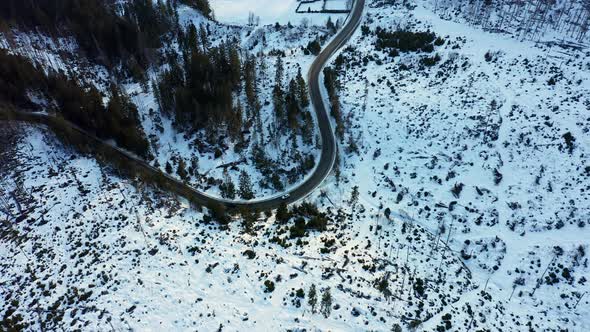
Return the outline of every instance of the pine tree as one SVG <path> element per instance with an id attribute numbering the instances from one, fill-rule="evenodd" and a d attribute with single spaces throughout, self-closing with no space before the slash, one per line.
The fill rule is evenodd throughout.
<path id="1" fill-rule="evenodd" d="M 249 200 L 254 198 L 254 194 L 252 188 L 250 177 L 245 171 L 241 171 L 239 178 L 239 194 L 242 199 L 244 199 Z"/>
<path id="2" fill-rule="evenodd" d="M 212 219 L 216 220 L 218 222 L 223 225 L 227 225 L 231 220 L 227 213 L 227 212 L 224 206 L 220 203 L 214 203 L 210 206 L 209 211 Z"/>
<path id="3" fill-rule="evenodd" d="M 201 40 L 201 44 L 203 48 L 204 52 L 205 51 L 207 50 L 209 45 L 208 38 L 208 34 L 206 29 L 205 28 L 204 24 L 201 24 L 199 30 L 199 35 Z"/>
<path id="4" fill-rule="evenodd" d="M 260 71 L 263 76 L 263 80 L 266 76 L 267 70 L 267 67 L 266 56 L 264 52 L 259 52 L 258 55 L 258 59 L 259 73 Z"/>
<path id="5" fill-rule="evenodd" d="M 414 290 L 416 294 L 420 297 L 424 297 L 424 283 L 422 279 L 417 277 L 413 285 Z"/>
<path id="6" fill-rule="evenodd" d="M 297 85 L 298 95 L 299 101 L 302 107 L 304 108 L 308 106 L 309 106 L 310 101 L 309 103 L 308 91 L 306 83 L 302 75 L 301 71 L 301 67 L 299 67 L 296 79 Z"/>
<path id="7" fill-rule="evenodd" d="M 279 85 L 275 85 L 273 92 L 273 103 L 275 114 L 276 121 L 276 125 L 277 129 L 281 129 L 284 125 L 286 121 L 285 122 L 284 97 L 284 93 Z"/>
<path id="8" fill-rule="evenodd" d="M 190 54 L 194 52 L 198 52 L 200 51 L 199 46 L 201 40 L 199 34 L 195 25 L 191 23 L 187 29 L 185 45 L 185 49 L 188 54 Z"/>
<path id="9" fill-rule="evenodd" d="M 282 83 L 284 72 L 282 57 L 279 55 L 276 62 L 275 67 L 275 84 L 273 88 L 273 92 L 272 96 L 273 100 L 273 105 L 275 113 L 275 120 L 274 127 L 275 125 L 275 130 L 279 131 L 284 125 L 284 94 L 282 90 Z M 274 143 L 277 147 L 280 139 L 279 135 L 275 135 Z"/>
<path id="10" fill-rule="evenodd" d="M 353 186 L 350 201 L 350 205 L 354 208 L 358 202 L 359 196 L 359 187 L 357 186 Z"/>
<path id="11" fill-rule="evenodd" d="M 331 114 L 334 118 L 336 122 L 336 134 L 341 140 L 344 135 L 344 125 L 343 121 L 340 107 L 340 103 L 338 94 L 339 84 L 337 77 L 337 73 L 334 69 L 330 67 L 325 67 L 323 73 L 324 71 L 324 84 L 328 93 L 330 103 L 331 107 Z"/>
<path id="12" fill-rule="evenodd" d="M 278 57 L 277 55 L 277 60 L 275 66 L 275 86 L 283 87 L 282 86 L 282 82 L 284 74 L 284 69 L 282 57 L 279 55 Z"/>
<path id="13" fill-rule="evenodd" d="M 335 32 L 336 30 L 336 28 L 331 18 L 331 16 L 330 16 L 327 21 L 327 22 L 326 26 L 328 30 L 332 31 L 330 32 Z"/>
<path id="14" fill-rule="evenodd" d="M 331 313 L 332 301 L 332 297 L 330 292 L 330 288 L 327 288 L 323 293 L 320 306 L 321 306 L 320 311 L 323 314 L 325 318 L 329 317 Z"/>
<path id="15" fill-rule="evenodd" d="M 359 153 L 359 151 L 357 143 L 353 136 L 354 135 L 349 135 L 348 140 L 347 153 Z"/>
<path id="16" fill-rule="evenodd" d="M 313 122 L 312 117 L 310 112 L 305 112 L 304 115 L 304 123 L 302 127 L 301 126 L 303 142 L 308 145 L 311 145 L 313 142 L 314 125 Z"/>
<path id="17" fill-rule="evenodd" d="M 317 56 L 320 52 L 321 50 L 321 46 L 318 40 L 316 39 L 317 40 L 310 41 L 307 46 L 307 48 L 308 52 L 312 54 Z"/>
<path id="18" fill-rule="evenodd" d="M 220 186 L 220 191 L 223 198 L 231 199 L 235 199 L 236 193 L 235 186 L 227 170 L 224 170 L 223 175 L 223 182 Z"/>
<path id="19" fill-rule="evenodd" d="M 255 116 L 258 111 L 259 105 L 256 84 L 256 62 L 254 57 L 247 55 L 245 61 L 244 67 L 244 71 L 245 91 L 249 107 L 253 112 Z"/>
<path id="20" fill-rule="evenodd" d="M 177 169 L 177 173 L 182 180 L 186 180 L 188 174 L 186 170 L 185 165 L 184 159 L 180 158 L 179 157 L 179 161 Z"/>
<path id="21" fill-rule="evenodd" d="M 316 313 L 317 299 L 317 293 L 315 284 L 312 284 L 309 290 L 308 297 L 308 303 L 311 308 L 312 315 Z"/>
<path id="22" fill-rule="evenodd" d="M 300 110 L 298 99 L 298 89 L 296 81 L 293 78 L 289 83 L 289 89 L 287 93 L 286 99 L 287 117 L 289 128 L 295 131 L 299 126 L 298 120 L 299 116 Z"/>
<path id="23" fill-rule="evenodd" d="M 121 146 L 134 152 L 143 157 L 147 156 L 149 145 L 142 128 L 140 124 L 138 112 L 136 106 L 130 101 L 129 97 L 120 90 L 114 83 L 111 87 L 111 96 L 107 108 L 107 112 L 102 112 L 101 97 L 97 89 L 91 87 L 87 93 L 80 89 L 82 106 L 85 110 L 92 123 L 85 126 L 92 130 L 97 131 L 98 135 L 104 137 L 114 137 L 116 142 Z M 70 101 L 65 106 L 72 105 Z"/>
<path id="24" fill-rule="evenodd" d="M 242 212 L 241 210 L 242 221 L 242 225 L 244 229 L 244 232 L 248 233 L 252 233 L 254 224 L 257 220 L 259 215 L 256 211 L 247 210 L 243 210 Z"/>
<path id="25" fill-rule="evenodd" d="M 291 214 L 285 202 L 282 202 L 279 206 L 276 212 L 276 220 L 280 223 L 284 223 L 288 222 L 291 216 Z"/>
<path id="26" fill-rule="evenodd" d="M 231 72 L 232 84 L 237 90 L 241 85 L 241 67 L 242 67 L 238 49 L 238 47 L 235 43 L 230 45 L 229 52 L 229 63 Z"/>
<path id="27" fill-rule="evenodd" d="M 238 105 L 234 109 L 233 113 L 230 116 L 228 122 L 228 132 L 231 139 L 234 140 L 239 139 L 243 124 L 243 118 L 242 120 L 243 112 L 241 103 L 238 99 Z"/>
<path id="28" fill-rule="evenodd" d="M 199 174 L 199 166 L 198 159 L 197 157 L 193 155 L 191 159 L 191 167 L 190 165 L 191 171 L 191 175 L 196 176 Z"/>
<path id="29" fill-rule="evenodd" d="M 168 174 L 171 174 L 172 172 L 172 167 L 169 161 L 168 161 L 165 166 L 165 169 Z"/>

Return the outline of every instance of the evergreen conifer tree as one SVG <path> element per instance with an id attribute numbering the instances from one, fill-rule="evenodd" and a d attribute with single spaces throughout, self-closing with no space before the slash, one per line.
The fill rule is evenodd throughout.
<path id="1" fill-rule="evenodd" d="M 324 315 L 325 319 L 329 317 L 331 313 L 332 302 L 332 298 L 330 290 L 330 288 L 327 288 L 322 295 L 320 312 Z"/>
<path id="2" fill-rule="evenodd" d="M 315 284 L 312 284 L 310 287 L 308 295 L 308 303 L 311 308 L 312 315 L 316 313 L 317 301 L 317 293 Z"/>
<path id="3" fill-rule="evenodd" d="M 249 200 L 254 198 L 254 194 L 252 188 L 251 180 L 249 175 L 244 171 L 241 171 L 239 178 L 239 194 L 242 199 L 244 199 Z"/>

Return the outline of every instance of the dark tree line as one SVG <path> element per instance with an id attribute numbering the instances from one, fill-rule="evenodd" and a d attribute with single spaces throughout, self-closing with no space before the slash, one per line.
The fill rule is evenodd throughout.
<path id="1" fill-rule="evenodd" d="M 377 27 L 374 34 L 378 37 L 375 45 L 377 50 L 390 49 L 395 49 L 404 52 L 418 52 L 416 51 L 431 52 L 434 50 L 434 43 L 439 43 L 442 41 L 436 40 L 435 34 L 429 31 L 423 32 L 414 32 L 402 30 L 392 31 L 388 31 L 379 27 Z"/>
<path id="2" fill-rule="evenodd" d="M 234 138 L 238 136 L 241 130 L 242 123 L 241 106 L 233 106 L 233 96 L 241 90 L 242 66 L 238 46 L 233 42 L 225 42 L 216 47 L 209 47 L 206 29 L 202 25 L 199 30 L 191 24 L 186 31 L 179 35 L 179 43 L 182 49 L 182 57 L 178 57 L 175 53 L 167 54 L 169 69 L 165 70 L 154 84 L 157 99 L 163 112 L 174 116 L 178 127 L 187 130 L 207 129 L 212 134 L 218 133 L 218 129 L 223 126 L 227 126 L 228 132 Z"/>
<path id="3" fill-rule="evenodd" d="M 325 231 L 327 228 L 329 220 L 327 214 L 320 212 L 317 207 L 311 203 L 305 202 L 300 205 L 295 205 L 289 208 L 286 204 L 281 204 L 276 211 L 276 220 L 278 224 L 289 224 L 293 219 L 293 223 L 289 229 L 290 233 L 289 238 L 298 238 L 306 236 L 308 231 Z"/>
<path id="4" fill-rule="evenodd" d="M 155 5 L 152 0 L 132 0 L 118 8 L 115 0 L 4 0 L 0 2 L 0 20 L 3 25 L 23 30 L 39 31 L 54 36 L 73 36 L 83 51 L 92 59 L 111 68 L 121 64 L 126 72 L 140 78 L 145 69 L 149 66 L 153 50 L 160 47 L 166 37 L 171 38 L 177 25 L 177 15 L 174 5 L 176 1 L 157 2 Z"/>
<path id="5" fill-rule="evenodd" d="M 313 133 L 312 128 L 313 124 L 311 114 L 305 110 L 310 104 L 307 85 L 302 75 L 300 67 L 295 78 L 291 79 L 285 89 L 282 84 L 284 71 L 282 57 L 277 57 L 275 76 L 275 85 L 273 89 L 273 104 L 277 121 L 276 125 L 278 130 L 284 132 L 284 128 L 288 128 L 292 133 L 301 134 L 305 142 L 309 144 L 311 143 Z"/>
<path id="6" fill-rule="evenodd" d="M 323 73 L 324 71 L 324 84 L 328 93 L 330 106 L 330 111 L 336 122 L 336 135 L 341 139 L 343 138 L 345 129 L 344 124 L 340 103 L 338 92 L 339 88 L 338 73 L 334 68 L 330 67 L 325 67 Z"/>
<path id="7" fill-rule="evenodd" d="M 19 109 L 31 109 L 35 110 L 41 107 L 31 99 L 31 95 L 46 102 L 45 108 L 53 109 L 66 119 L 104 139 L 114 139 L 119 145 L 144 157 L 148 156 L 149 146 L 139 123 L 137 109 L 121 91 L 114 84 L 110 89 L 111 97 L 107 106 L 103 105 L 101 93 L 93 86 L 83 87 L 74 79 L 69 78 L 62 73 L 51 72 L 47 74 L 40 68 L 35 66 L 26 58 L 9 54 L 5 50 L 0 50 L 0 102 L 7 104 Z"/>
<path id="8" fill-rule="evenodd" d="M 381 51 L 387 51 L 389 56 L 393 58 L 399 55 L 400 52 L 424 52 L 429 53 L 433 52 L 436 46 L 440 46 L 444 44 L 445 40 L 439 37 L 437 38 L 435 34 L 429 31 L 421 32 L 414 32 L 405 30 L 387 31 L 378 26 L 375 31 L 376 38 L 375 45 L 376 50 Z M 438 63 L 441 59 L 439 55 L 435 54 L 434 56 L 429 56 L 423 57 L 419 62 L 426 67 L 431 67 Z M 371 32 L 367 26 L 363 26 L 362 31 L 364 35 L 369 35 Z"/>

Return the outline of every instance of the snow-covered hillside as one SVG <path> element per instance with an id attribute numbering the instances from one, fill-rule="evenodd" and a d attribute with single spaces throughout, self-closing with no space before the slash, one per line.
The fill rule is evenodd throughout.
<path id="1" fill-rule="evenodd" d="M 443 243 L 435 243 L 433 236 L 417 224 L 394 221 L 373 214 L 359 205 L 352 209 L 341 204 L 323 206 L 329 216 L 328 228 L 325 232 L 308 231 L 302 238 L 293 238 L 292 225 L 279 223 L 271 216 L 260 215 L 250 231 L 246 233 L 238 219 L 225 230 L 179 199 L 127 179 L 117 178 L 115 170 L 102 166 L 92 159 L 67 149 L 43 128 L 15 126 L 2 132 L 2 161 L 11 168 L 2 168 L 3 212 L 9 217 L 2 229 L 0 294 L 5 305 L 3 314 L 31 330 L 69 328 L 92 330 L 108 329 L 173 330 L 273 330 L 317 328 L 323 330 L 373 329 L 386 330 L 401 317 L 431 317 L 471 290 L 470 273 L 458 257 L 448 253 L 442 257 L 433 257 L 433 253 L 446 250 Z M 332 296 L 332 308 L 328 318 L 314 312 L 308 303 L 311 284 L 316 286 L 319 299 L 329 289 Z M 428 306 L 413 299 L 429 298 Z M 312 201 L 329 202 L 316 196 Z"/>
<path id="2" fill-rule="evenodd" d="M 284 211 L 241 212 L 227 226 L 212 220 L 211 212 L 120 174 L 117 170 L 69 147 L 44 127 L 0 122 L 0 317 L 2 323 L 28 330 L 195 330 L 248 331 L 252 330 L 389 331 L 585 331 L 590 330 L 590 295 L 588 255 L 590 244 L 590 51 L 524 40 L 516 35 L 486 31 L 449 10 L 444 18 L 431 2 L 395 4 L 388 0 L 368 1 L 361 27 L 330 66 L 338 69 L 340 102 L 347 129 L 339 147 L 339 170 L 303 202 Z M 315 37 L 331 35 L 325 27 L 301 24 L 242 27 L 210 22 L 212 44 L 234 35 L 244 49 L 260 55 L 258 83 L 264 134 L 268 137 L 267 123 L 272 121 L 272 92 L 277 54 L 284 52 L 285 84 L 301 68 L 304 74 L 314 57 L 303 50 Z M 194 138 L 175 131 L 172 120 L 159 116 L 150 87 L 127 81 L 125 86 L 142 117 L 142 125 L 158 148 L 155 156 L 161 168 L 174 156 L 190 161 Z M 376 45 L 378 31 L 433 32 L 432 52 L 406 52 Z M 29 36 L 18 36 L 17 43 L 5 41 L 1 44 L 55 67 L 65 66 L 67 49 L 48 41 L 28 42 Z M 224 175 L 217 166 L 242 158 L 230 149 L 219 159 L 211 152 L 199 154 L 199 171 L 218 179 Z M 268 155 L 286 163 L 282 150 L 291 151 L 291 143 L 266 144 Z M 199 22 L 204 19 L 187 7 L 181 7 L 182 23 Z M 251 165 L 237 164 L 237 170 L 247 170 L 255 182 L 261 177 Z M 303 153 L 318 156 L 314 145 L 296 144 Z M 257 194 L 272 194 L 256 186 Z M 208 187 L 191 178 L 195 186 Z"/>
<path id="3" fill-rule="evenodd" d="M 293 143 L 293 137 L 277 134 L 271 125 L 277 122 L 275 111 L 273 105 L 273 88 L 275 84 L 276 63 L 279 56 L 283 62 L 283 85 L 286 86 L 290 80 L 295 78 L 298 72 L 306 73 L 313 59 L 313 55 L 304 54 L 303 47 L 320 36 L 324 36 L 329 33 L 320 27 L 295 25 L 276 27 L 274 24 L 254 27 L 227 26 L 222 24 L 209 22 L 210 39 L 213 46 L 233 37 L 239 40 L 244 53 L 249 52 L 256 55 L 257 68 L 258 72 L 257 83 L 258 96 L 261 104 L 260 115 L 260 126 L 255 125 L 244 134 L 246 140 L 243 147 L 227 138 L 222 138 L 225 147 L 220 155 L 210 149 L 202 149 L 201 137 L 197 135 L 189 135 L 176 129 L 173 125 L 173 119 L 160 113 L 152 89 L 143 90 L 139 83 L 129 84 L 127 90 L 140 111 L 145 129 L 149 136 L 156 157 L 157 165 L 162 171 L 166 170 L 166 162 L 171 164 L 173 171 L 172 175 L 178 177 L 176 170 L 181 159 L 185 165 L 197 164 L 196 176 L 189 176 L 188 183 L 195 188 L 206 190 L 209 194 L 220 197 L 218 182 L 228 176 L 237 185 L 240 171 L 245 171 L 250 175 L 256 198 L 268 197 L 281 192 L 268 184 L 261 170 L 255 167 L 253 157 L 258 143 L 265 155 L 283 175 L 284 189 L 288 189 L 300 183 L 305 176 L 309 174 L 310 168 L 302 174 L 297 172 L 303 160 L 311 160 L 314 165 L 319 156 L 317 132 L 314 118 L 310 108 L 303 110 L 311 117 L 307 127 L 312 131 L 312 141 L 306 144 L 300 135 L 296 137 L 297 143 Z M 246 97 L 242 95 L 237 98 L 242 105 L 247 105 Z M 188 24 L 191 19 L 183 19 Z M 299 154 L 292 151 L 296 147 Z"/>
<path id="4" fill-rule="evenodd" d="M 294 21 L 277 19 L 282 25 L 268 24 L 251 26 L 220 23 L 206 18 L 189 6 L 179 5 L 177 12 L 179 24 L 185 29 L 190 25 L 204 28 L 209 48 L 218 47 L 223 43 L 235 42 L 241 47 L 240 55 L 243 62 L 247 55 L 253 57 L 256 68 L 256 89 L 260 105 L 259 115 L 254 122 L 244 92 L 234 95 L 234 105 L 243 107 L 241 140 L 237 141 L 222 134 L 212 145 L 211 140 L 203 131 L 190 133 L 175 126 L 175 117 L 161 110 L 153 87 L 159 76 L 170 67 L 162 60 L 160 65 L 151 67 L 142 80 L 128 79 L 121 81 L 106 68 L 88 59 L 74 38 L 53 38 L 41 32 L 12 30 L 0 33 L 0 47 L 12 54 L 21 55 L 40 65 L 46 72 L 59 71 L 76 78 L 83 84 L 96 87 L 102 94 L 104 104 L 108 103 L 111 84 L 121 85 L 137 108 L 141 124 L 149 142 L 153 158 L 148 162 L 197 189 L 203 190 L 214 196 L 221 196 L 220 187 L 229 181 L 237 185 L 243 171 L 249 175 L 255 198 L 269 197 L 297 185 L 308 175 L 315 165 L 319 156 L 319 142 L 313 113 L 308 106 L 302 110 L 301 126 L 311 133 L 309 140 L 303 138 L 301 133 L 292 134 L 282 128 L 274 128 L 278 121 L 273 101 L 273 89 L 276 83 L 276 63 L 279 56 L 283 62 L 282 86 L 286 91 L 291 80 L 296 78 L 299 71 L 304 77 L 314 57 L 305 49 L 311 41 L 328 39 L 335 32 L 325 28 L 326 21 L 330 18 L 337 25 L 341 24 L 346 15 L 302 14 L 293 14 Z M 274 168 L 272 180 L 265 170 L 256 165 L 255 160 L 260 152 Z M 157 51 L 159 54 L 182 53 L 176 40 Z"/>
<path id="5" fill-rule="evenodd" d="M 365 26 L 372 31 L 380 27 L 390 30 L 431 31 L 445 40 L 444 46 L 436 46 L 433 53 L 404 53 L 394 58 L 374 49 L 375 36 L 358 34 L 342 54 L 349 63 L 339 79 L 343 82 L 342 100 L 353 119 L 352 128 L 360 133 L 360 155 L 343 158 L 346 182 L 359 185 L 361 196 L 373 206 L 401 211 L 448 242 L 474 272 L 473 282 L 490 290 L 493 298 L 491 307 L 478 305 L 481 288 L 441 314 L 451 313 L 456 324 L 464 321 L 465 306 L 471 305 L 476 326 L 494 329 L 502 326 L 517 330 L 531 320 L 533 329 L 559 329 L 584 330 L 589 328 L 586 292 L 590 290 L 586 281 L 588 266 L 585 251 L 590 243 L 590 232 L 587 225 L 590 215 L 590 166 L 588 157 L 590 142 L 590 52 L 586 49 L 580 51 L 540 45 L 442 20 L 428 8 L 420 6 L 410 9 L 374 2 L 366 15 Z M 435 54 L 441 57 L 431 68 L 420 61 Z M 424 325 L 426 329 L 437 324 L 435 319 Z"/>
<path id="6" fill-rule="evenodd" d="M 480 27 L 493 32 L 512 35 L 522 40 L 529 40 L 541 42 L 557 42 L 574 47 L 587 46 L 590 41 L 590 36 L 587 32 L 590 28 L 590 4 L 583 0 L 567 0 L 545 1 L 528 0 L 522 1 L 490 1 L 434 0 L 425 2 L 437 15 L 445 19 L 463 22 Z"/>

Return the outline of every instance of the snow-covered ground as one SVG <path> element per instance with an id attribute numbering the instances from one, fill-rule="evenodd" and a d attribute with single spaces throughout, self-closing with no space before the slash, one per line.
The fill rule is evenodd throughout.
<path id="1" fill-rule="evenodd" d="M 311 14 L 305 13 L 295 13 L 298 7 L 300 2 L 296 0 L 211 0 L 210 3 L 215 15 L 215 19 L 223 23 L 232 24 L 245 25 L 249 23 L 249 14 L 251 13 L 258 18 L 261 25 L 273 24 L 278 23 L 284 25 L 290 23 L 294 25 L 298 25 L 304 20 L 311 24 L 323 24 L 327 19 L 327 14 L 321 14 L 315 13 Z M 345 9 L 347 0 L 329 0 L 327 9 Z M 306 5 L 305 10 L 309 7 L 313 10 L 322 10 L 324 0 L 322 0 Z"/>
<path id="2" fill-rule="evenodd" d="M 343 109 L 351 112 L 353 133 L 360 134 L 361 153 L 343 158 L 345 181 L 359 185 L 361 196 L 373 204 L 411 215 L 415 221 L 448 241 L 453 250 L 463 251 L 465 262 L 474 271 L 473 282 L 479 285 L 485 284 L 494 296 L 494 308 L 482 307 L 485 318 L 477 325 L 494 329 L 503 324 L 514 329 L 530 320 L 534 329 L 567 327 L 578 332 L 590 328 L 586 294 L 590 289 L 586 281 L 588 267 L 584 252 L 590 244 L 590 231 L 587 224 L 590 216 L 590 168 L 588 156 L 590 144 L 590 54 L 588 50 L 577 51 L 545 46 L 439 19 L 425 4 L 410 10 L 371 2 L 375 7 L 368 10 L 365 23 L 372 31 L 378 26 L 393 30 L 397 27 L 407 27 L 412 31 L 432 31 L 447 41 L 431 54 L 404 53 L 393 59 L 373 49 L 374 38 L 357 35 L 350 43 L 354 47 L 342 53 L 355 64 L 344 71 Z M 464 306 L 470 303 L 475 312 L 480 295 L 478 290 L 441 314 L 451 313 L 456 324 L 464 320 Z M 441 61 L 433 67 L 422 66 L 418 60 L 435 53 L 440 55 Z M 424 325 L 426 329 L 433 328 L 439 321 L 434 319 Z M 570 151 L 566 138 L 568 133 L 575 139 Z M 361 60 L 365 57 L 373 57 L 365 66 Z"/>
<path id="3" fill-rule="evenodd" d="M 363 24 L 373 32 L 377 26 L 391 30 L 405 26 L 411 31 L 431 30 L 446 41 L 431 53 L 403 53 L 393 59 L 374 49 L 374 36 L 357 32 L 342 55 L 351 65 L 340 75 L 342 111 L 351 120 L 348 133 L 358 141 L 359 154 L 341 153 L 340 180 L 332 177 L 308 199 L 329 216 L 328 229 L 292 239 L 294 220 L 283 226 L 271 215 L 261 214 L 248 234 L 237 216 L 227 229 L 207 220 L 206 213 L 189 206 L 185 201 L 131 180 L 56 141 L 45 129 L 25 126 L 0 131 L 0 317 L 22 318 L 30 330 L 49 330 L 81 328 L 87 330 L 267 330 L 396 331 L 398 324 L 403 330 L 452 331 L 590 330 L 590 295 L 588 257 L 590 246 L 590 150 L 590 52 L 543 46 L 440 19 L 425 2 L 415 8 L 389 5 L 390 1 L 370 1 Z M 305 69 L 313 58 L 302 54 L 300 47 L 316 36 L 319 28 L 303 29 L 297 25 L 292 28 L 256 27 L 240 32 L 243 46 L 256 51 L 278 48 L 285 51 L 285 72 L 292 74 L 297 65 Z M 330 317 L 312 313 L 308 301 L 311 284 L 317 285 L 319 297 L 329 288 L 333 298 Z M 162 154 L 189 149 L 180 134 L 160 136 Z M 267 87 L 272 84 L 274 56 L 267 56 L 264 63 L 270 68 L 261 79 L 261 100 L 268 99 Z M 442 59 L 432 67 L 421 66 L 420 59 L 438 53 Z M 135 101 L 150 103 L 139 87 L 129 87 Z M 352 187 L 358 186 L 359 202 L 351 202 Z M 149 126 L 148 105 L 139 106 Z M 346 151 L 347 136 L 339 151 Z M 265 282 L 275 283 L 271 293 Z M 164 121 L 165 133 L 173 132 Z M 204 168 L 215 164 L 203 160 Z"/>
<path id="4" fill-rule="evenodd" d="M 284 135 L 279 137 L 269 130 L 271 124 L 276 122 L 272 93 L 275 84 L 276 62 L 280 55 L 284 64 L 283 90 L 287 87 L 290 80 L 294 78 L 300 69 L 304 78 L 315 56 L 303 51 L 310 41 L 318 39 L 323 40 L 330 37 L 333 33 L 326 29 L 326 23 L 330 17 L 335 24 L 342 25 L 346 17 L 346 14 L 295 14 L 296 5 L 288 10 L 289 16 L 271 6 L 264 12 L 273 17 L 296 17 L 291 15 L 299 15 L 306 19 L 302 22 L 285 19 L 278 28 L 273 24 L 266 24 L 262 22 L 256 26 L 248 26 L 243 22 L 237 22 L 243 25 L 230 25 L 207 21 L 188 7 L 182 5 L 179 11 L 181 23 L 185 25 L 192 23 L 197 26 L 203 23 L 209 24 L 209 40 L 213 46 L 227 40 L 238 39 L 243 50 L 242 55 L 249 52 L 257 57 L 258 69 L 257 86 L 261 108 L 262 133 L 257 133 L 257 128 L 252 127 L 251 133 L 247 136 L 248 146 L 236 153 L 235 144 L 226 139 L 226 147 L 220 157 L 215 157 L 215 151 L 198 148 L 199 137 L 189 136 L 175 129 L 171 119 L 158 112 L 158 106 L 151 89 L 145 89 L 139 84 L 135 83 L 127 85 L 127 91 L 138 108 L 141 115 L 144 128 L 150 139 L 155 158 L 154 165 L 164 171 L 167 162 L 171 164 L 175 177 L 178 163 L 183 158 L 185 166 L 193 164 L 193 160 L 198 160 L 198 175 L 188 177 L 187 182 L 194 187 L 206 191 L 211 195 L 219 197 L 220 192 L 216 182 L 224 178 L 224 171 L 228 170 L 228 176 L 234 184 L 238 184 L 238 176 L 243 169 L 251 177 L 256 199 L 265 198 L 282 193 L 277 188 L 269 187 L 261 171 L 255 168 L 251 160 L 254 144 L 260 138 L 265 155 L 279 167 L 283 175 L 281 179 L 285 190 L 289 190 L 303 181 L 311 173 L 311 169 L 299 175 L 291 175 L 300 165 L 299 160 L 313 159 L 316 165 L 319 157 L 319 139 L 315 122 L 307 126 L 314 129 L 312 144 L 304 144 L 300 135 L 297 138 L 297 149 L 299 156 L 295 155 L 291 138 Z M 238 98 L 242 105 L 246 105 L 245 95 Z M 309 107 L 303 112 L 309 112 L 315 119 L 315 114 Z M 231 163 L 233 167 L 223 167 Z"/>
<path id="5" fill-rule="evenodd" d="M 386 330 L 400 320 L 432 316 L 473 288 L 469 280 L 470 273 L 456 256 L 449 252 L 441 257 L 432 253 L 445 247 L 420 226 L 371 216 L 360 204 L 355 208 L 342 202 L 323 206 L 330 214 L 328 230 L 322 233 L 311 231 L 298 240 L 289 238 L 291 224 L 279 225 L 273 217 L 261 215 L 250 233 L 244 233 L 238 220 L 225 230 L 213 223 L 205 221 L 203 214 L 189 207 L 184 201 L 114 175 L 115 171 L 64 147 L 51 133 L 39 128 L 17 126 L 2 133 L 0 157 L 12 167 L 2 170 L 2 209 L 8 220 L 2 227 L 0 253 L 2 313 L 10 312 L 13 317 L 20 317 L 28 330 L 53 330 L 61 328 L 158 330 L 219 329 L 233 331 L 303 329 L 336 330 Z M 319 298 L 329 288 L 332 295 L 332 311 L 328 318 L 313 312 L 308 302 L 310 286 L 316 285 Z M 421 305 L 417 298 L 429 298 L 429 306 Z M 316 194 L 312 201 L 330 204 Z M 265 281 L 274 282 L 274 291 L 269 291 Z M 384 280 L 385 289 L 377 287 Z M 273 239 L 284 241 L 282 246 Z"/>
<path id="6" fill-rule="evenodd" d="M 302 17 L 296 15 L 295 10 L 298 5 L 298 1 L 294 0 L 277 1 L 271 0 L 211 0 L 211 5 L 216 19 L 221 22 L 235 24 L 244 24 L 248 23 L 249 14 L 253 13 L 260 18 L 260 24 L 273 24 L 277 22 L 284 24 L 288 22 L 296 23 L 300 21 Z"/>

